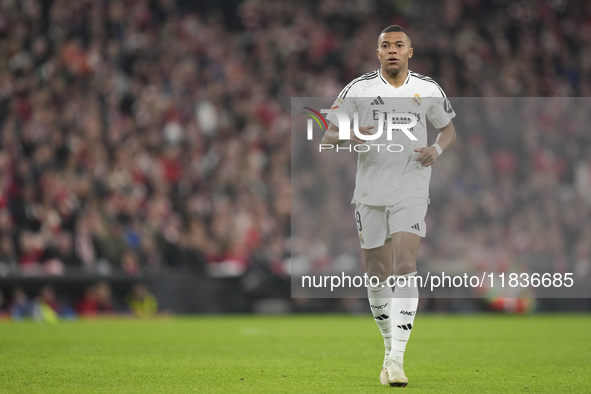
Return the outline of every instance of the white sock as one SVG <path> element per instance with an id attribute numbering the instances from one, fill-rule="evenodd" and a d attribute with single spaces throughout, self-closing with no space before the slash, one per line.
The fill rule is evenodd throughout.
<path id="1" fill-rule="evenodd" d="M 414 277 L 418 273 L 415 272 L 404 275 L 397 276 L 396 286 L 391 304 L 391 311 L 392 336 L 390 357 L 402 360 L 406 346 L 410 336 L 414 321 L 417 309 L 419 296 L 418 288 L 414 279 L 408 280 Z"/>
<path id="2" fill-rule="evenodd" d="M 387 285 L 387 281 L 383 281 L 376 287 L 368 286 L 368 298 L 371 311 L 384 340 L 385 352 L 386 357 L 390 354 L 391 350 L 392 333 L 391 316 L 391 306 L 393 299 L 392 289 Z"/>

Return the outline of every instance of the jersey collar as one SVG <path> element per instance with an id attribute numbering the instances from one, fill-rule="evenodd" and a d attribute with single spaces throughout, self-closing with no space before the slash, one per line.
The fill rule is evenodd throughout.
<path id="1" fill-rule="evenodd" d="M 389 84 L 382 75 L 381 70 L 381 69 L 382 68 L 378 69 L 378 74 L 383 83 L 389 85 Z M 408 84 L 408 83 L 410 79 L 411 73 L 410 75 L 410 70 L 407 70 L 407 77 L 404 83 L 402 84 L 404 85 Z"/>

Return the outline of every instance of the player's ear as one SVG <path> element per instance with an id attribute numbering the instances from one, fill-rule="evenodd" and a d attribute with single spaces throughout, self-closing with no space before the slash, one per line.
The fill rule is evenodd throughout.
<path id="1" fill-rule="evenodd" d="M 408 58 L 412 58 L 413 53 L 413 49 L 411 46 L 409 49 L 409 54 Z"/>
<path id="2" fill-rule="evenodd" d="M 379 53 L 379 46 L 376 50 L 376 54 L 378 59 L 380 58 Z"/>

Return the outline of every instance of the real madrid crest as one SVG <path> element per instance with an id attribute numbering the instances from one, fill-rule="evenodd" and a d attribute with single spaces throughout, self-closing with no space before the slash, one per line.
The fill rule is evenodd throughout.
<path id="1" fill-rule="evenodd" d="M 422 100 L 419 93 L 415 93 L 413 99 L 412 97 L 412 102 L 414 106 L 418 107 L 422 104 Z"/>

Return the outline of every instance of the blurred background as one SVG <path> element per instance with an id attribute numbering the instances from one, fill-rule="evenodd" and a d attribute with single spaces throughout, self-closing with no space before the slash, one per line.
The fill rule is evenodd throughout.
<path id="1" fill-rule="evenodd" d="M 362 300 L 291 300 L 289 283 L 291 186 L 290 177 L 290 97 L 335 97 L 349 80 L 379 67 L 375 52 L 376 38 L 384 27 L 397 23 L 410 31 L 415 52 L 409 68 L 437 80 L 449 97 L 587 97 L 591 95 L 591 3 L 584 1 L 542 0 L 347 1 L 79 0 L 0 0 L 0 314 L 14 317 L 116 313 L 194 312 L 365 311 Z M 585 127 L 551 127 L 558 118 L 542 114 L 539 125 L 521 134 L 492 133 L 476 128 L 460 129 L 442 181 L 433 180 L 428 220 L 438 230 L 424 240 L 425 258 L 443 260 L 462 255 L 474 264 L 507 265 L 531 252 L 563 271 L 588 278 L 591 273 L 591 135 Z M 537 303 L 474 302 L 468 305 L 442 299 L 423 308 L 440 311 L 497 309 L 532 310 Z M 589 299 L 544 304 L 546 310 L 567 308 L 589 310 Z M 328 253 L 321 264 L 333 265 L 335 256 Z"/>

